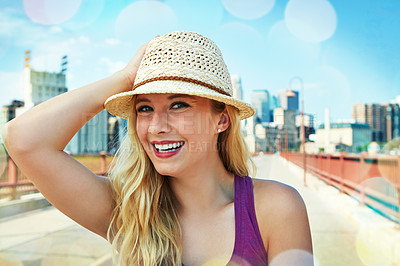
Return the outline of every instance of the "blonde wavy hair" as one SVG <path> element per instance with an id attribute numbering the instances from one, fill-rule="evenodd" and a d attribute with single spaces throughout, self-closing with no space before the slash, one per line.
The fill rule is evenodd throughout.
<path id="1" fill-rule="evenodd" d="M 182 265 L 181 257 L 182 253 L 181 234 L 182 234 L 178 218 L 178 203 L 170 187 L 168 178 L 159 174 L 156 170 L 140 142 L 136 130 L 136 112 L 128 121 L 127 134 L 114 159 L 114 165 L 109 174 L 113 190 L 116 205 L 108 231 L 108 239 L 112 244 L 114 252 L 112 261 L 119 265 Z M 215 101 L 211 100 L 213 112 L 220 113 L 226 108 L 230 119 L 230 125 L 227 130 L 219 134 L 217 146 L 221 160 L 227 171 L 242 176 L 249 176 L 255 168 L 241 134 L 240 123 L 238 112 L 234 107 Z M 117 249 L 119 253 L 118 259 L 115 258 Z"/>

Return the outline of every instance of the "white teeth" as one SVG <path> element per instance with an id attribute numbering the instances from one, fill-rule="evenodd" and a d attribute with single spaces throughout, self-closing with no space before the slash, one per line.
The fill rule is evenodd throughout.
<path id="1" fill-rule="evenodd" d="M 183 141 L 181 142 L 177 142 L 169 144 L 161 144 L 163 145 L 158 144 L 154 144 L 155 148 L 159 151 L 157 152 L 168 152 L 175 151 L 176 149 L 181 147 L 184 143 Z"/>

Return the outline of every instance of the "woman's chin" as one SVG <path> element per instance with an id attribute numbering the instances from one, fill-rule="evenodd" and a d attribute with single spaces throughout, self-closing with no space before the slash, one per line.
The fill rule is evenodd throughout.
<path id="1" fill-rule="evenodd" d="M 156 167 L 158 166 L 155 167 L 157 172 L 161 175 L 166 176 L 174 176 L 178 175 L 178 170 L 176 169 L 171 169 L 171 167 Z"/>

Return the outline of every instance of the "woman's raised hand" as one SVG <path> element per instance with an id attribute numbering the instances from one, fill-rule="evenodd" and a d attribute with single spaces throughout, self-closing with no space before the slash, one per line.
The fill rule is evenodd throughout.
<path id="1" fill-rule="evenodd" d="M 6 148 L 18 166 L 52 204 L 68 216 L 83 226 L 105 238 L 114 206 L 110 184 L 106 178 L 97 176 L 73 159 L 63 151 L 68 143 L 78 130 L 95 115 L 104 109 L 103 105 L 107 98 L 118 93 L 131 90 L 139 66 L 144 54 L 147 44 L 141 46 L 126 67 L 110 76 L 77 89 L 69 91 L 42 103 L 6 124 L 2 135 Z"/>
<path id="2" fill-rule="evenodd" d="M 127 83 L 126 81 L 127 86 L 124 90 L 130 90 L 133 86 L 136 75 L 137 72 L 144 54 L 148 44 L 148 42 L 140 47 L 136 53 L 127 65 L 121 70 L 116 73 L 117 74 L 121 74 L 124 79 L 126 79 Z"/>

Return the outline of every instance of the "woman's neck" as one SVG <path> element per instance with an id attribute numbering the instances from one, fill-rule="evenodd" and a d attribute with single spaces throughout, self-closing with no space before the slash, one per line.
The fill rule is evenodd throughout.
<path id="1" fill-rule="evenodd" d="M 171 188 L 175 196 L 179 203 L 180 208 L 179 211 L 180 215 L 184 215 L 192 213 L 204 214 L 216 211 L 234 201 L 234 176 L 226 170 L 218 156 L 218 160 L 207 160 L 208 162 L 201 166 L 197 164 L 196 169 L 191 168 L 190 173 L 186 173 L 178 177 L 169 177 Z"/>

